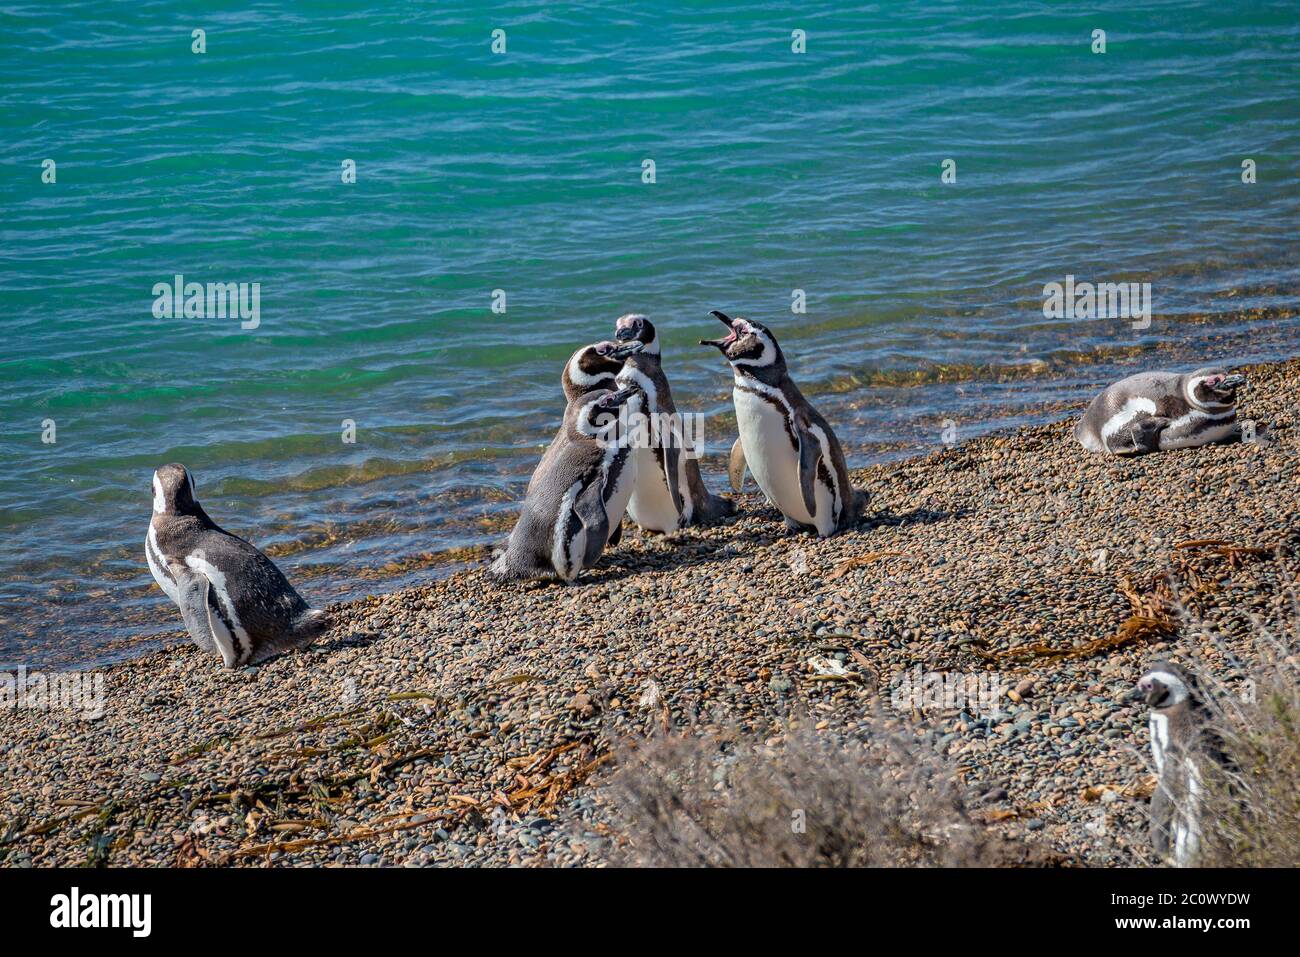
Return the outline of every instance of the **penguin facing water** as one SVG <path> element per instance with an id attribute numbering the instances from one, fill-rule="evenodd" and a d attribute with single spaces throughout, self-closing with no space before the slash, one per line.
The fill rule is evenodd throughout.
<path id="1" fill-rule="evenodd" d="M 851 486 L 842 449 L 831 427 L 802 394 L 788 374 L 784 355 L 774 335 L 763 324 L 739 318 L 733 319 L 716 310 L 710 313 L 730 329 L 725 338 L 699 341 L 718 348 L 731 364 L 734 378 L 733 398 L 740 435 L 732 449 L 730 473 L 733 487 L 738 488 L 747 465 L 768 500 L 781 511 L 789 528 L 813 529 L 823 538 L 857 523 L 865 504 L 867 494 Z"/>
<path id="2" fill-rule="evenodd" d="M 635 479 L 635 459 L 629 446 L 620 440 L 610 425 L 625 404 L 629 414 L 640 411 L 640 391 L 630 388 L 614 392 L 603 389 L 577 393 L 568 401 L 563 424 L 532 475 L 520 515 L 504 549 L 489 568 L 489 574 L 502 581 L 555 577 L 569 583 L 598 560 L 608 542 L 617 541 L 617 531 Z"/>
<path id="3" fill-rule="evenodd" d="M 1203 843 L 1204 796 L 1211 762 L 1225 768 L 1231 768 L 1215 719 L 1192 675 L 1166 661 L 1152 662 L 1137 684 L 1134 697 L 1151 707 L 1149 719 L 1150 745 L 1158 784 L 1151 800 L 1151 840 L 1157 853 L 1180 867 L 1195 865 Z"/>
<path id="4" fill-rule="evenodd" d="M 1213 368 L 1203 368 L 1191 373 L 1151 372 L 1138 373 L 1113 384 L 1095 397 L 1076 427 L 1075 436 L 1087 451 L 1102 454 L 1127 455 L 1200 446 L 1228 439 L 1240 434 L 1235 405 L 1237 391 L 1246 385 L 1246 377 Z"/>
<path id="5" fill-rule="evenodd" d="M 637 386 L 644 395 L 643 413 L 651 422 L 668 425 L 672 432 L 659 431 L 660 440 L 635 451 L 638 460 L 636 485 L 628 505 L 628 516 L 642 528 L 657 532 L 669 532 L 691 525 L 708 525 L 735 512 L 733 501 L 711 494 L 705 485 L 689 438 L 679 419 L 666 376 L 663 372 L 657 330 L 647 317 L 629 313 L 616 321 L 616 339 L 621 342 L 638 342 L 642 348 L 628 356 L 618 377 L 619 386 Z"/>
<path id="6" fill-rule="evenodd" d="M 252 545 L 216 526 L 196 500 L 193 477 L 182 464 L 167 464 L 155 471 L 153 478 L 153 513 L 145 545 L 146 559 L 155 581 L 179 608 L 189 636 L 202 650 L 219 652 L 227 668 L 259 663 L 278 653 L 310 645 L 329 625 L 327 613 L 309 607 L 271 560 Z"/>

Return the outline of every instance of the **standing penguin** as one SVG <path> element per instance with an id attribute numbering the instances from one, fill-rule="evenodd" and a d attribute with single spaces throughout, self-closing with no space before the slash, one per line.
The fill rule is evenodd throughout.
<path id="1" fill-rule="evenodd" d="M 1165 372 L 1138 373 L 1111 385 L 1093 400 L 1075 429 L 1076 439 L 1090 452 L 1123 455 L 1200 446 L 1226 439 L 1240 433 L 1236 418 L 1236 393 L 1247 381 L 1244 376 L 1213 368 L 1203 368 L 1188 374 Z"/>
<path id="2" fill-rule="evenodd" d="M 1226 768 L 1230 766 L 1215 720 L 1191 675 L 1168 662 L 1156 661 L 1138 681 L 1134 697 L 1143 701 L 1150 707 L 1149 728 L 1153 763 L 1157 778 L 1157 786 L 1151 800 L 1151 838 L 1155 849 L 1162 858 L 1170 858 L 1179 867 L 1194 865 L 1202 845 L 1202 820 L 1206 782 L 1210 763 Z"/>
<path id="3" fill-rule="evenodd" d="M 613 426 L 621 407 L 626 405 L 630 415 L 640 410 L 640 393 L 631 388 L 615 392 L 600 390 L 579 393 L 568 402 L 563 424 L 532 475 L 520 515 L 505 547 L 488 570 L 499 581 L 555 577 L 571 583 L 583 569 L 595 564 L 619 525 L 635 479 L 635 460 Z"/>
<path id="4" fill-rule="evenodd" d="M 784 355 L 772 332 L 760 323 L 738 318 L 733 320 L 717 310 L 710 313 L 730 329 L 727 337 L 699 342 L 717 347 L 732 365 L 734 380 L 733 396 L 740 435 L 732 449 L 730 473 L 733 486 L 738 488 L 747 465 L 768 500 L 782 512 L 788 527 L 799 529 L 812 528 L 823 538 L 856 523 L 865 505 L 866 493 L 851 487 L 842 449 L 831 427 L 801 393 L 788 374 Z"/>
<path id="5" fill-rule="evenodd" d="M 217 527 L 196 500 L 193 477 L 182 464 L 167 464 L 155 471 L 153 478 L 153 513 L 145 545 L 146 559 L 155 581 L 179 608 L 189 636 L 203 651 L 219 651 L 227 668 L 258 663 L 284 651 L 306 647 L 329 626 L 326 612 L 310 608 L 271 561 L 251 544 Z"/>
<path id="6" fill-rule="evenodd" d="M 660 348 L 655 327 L 644 315 L 627 314 L 616 321 L 616 339 L 621 342 L 637 342 L 643 347 L 628 357 L 618 378 L 620 386 L 637 386 L 645 396 L 643 413 L 651 424 L 650 433 L 658 439 L 636 450 L 638 461 L 636 486 L 628 506 L 628 515 L 643 529 L 666 533 L 691 525 L 707 525 L 734 513 L 735 505 L 731 500 L 711 494 L 703 482 L 695 452 L 679 418 L 661 362 Z"/>
<path id="7" fill-rule="evenodd" d="M 576 350 L 565 365 L 561 379 L 562 389 L 567 403 L 573 403 L 587 393 L 599 391 L 617 391 L 620 387 L 616 381 L 626 359 L 643 348 L 639 341 L 617 342 L 607 340 L 589 345 Z M 635 465 L 635 460 L 613 473 L 606 491 L 607 511 L 611 519 L 607 545 L 611 548 L 620 542 L 622 534 L 622 518 L 634 487 Z"/>

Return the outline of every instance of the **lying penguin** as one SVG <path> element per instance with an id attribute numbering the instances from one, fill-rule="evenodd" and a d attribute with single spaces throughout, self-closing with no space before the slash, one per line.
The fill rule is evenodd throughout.
<path id="1" fill-rule="evenodd" d="M 1204 368 L 1188 374 L 1161 372 L 1138 373 L 1111 385 L 1093 400 L 1075 429 L 1076 438 L 1089 452 L 1127 455 L 1200 446 L 1240 436 L 1235 405 L 1237 391 L 1246 385 L 1246 377 L 1212 368 Z"/>
<path id="2" fill-rule="evenodd" d="M 740 434 L 732 449 L 729 471 L 733 487 L 739 489 L 747 466 L 768 500 L 780 510 L 791 529 L 813 529 L 823 538 L 857 523 L 865 505 L 866 493 L 851 487 L 843 452 L 831 427 L 806 400 L 788 374 L 784 356 L 773 334 L 763 324 L 739 318 L 733 320 L 717 310 L 709 313 L 730 328 L 727 337 L 699 342 L 719 349 L 731 364 L 734 378 L 733 397 Z"/>
<path id="3" fill-rule="evenodd" d="M 662 370 L 660 348 L 655 327 L 645 315 L 627 314 L 616 321 L 616 339 L 621 342 L 637 342 L 643 347 L 628 357 L 618 378 L 620 386 L 637 386 L 644 395 L 644 413 L 651 421 L 677 425 L 670 434 L 660 433 L 660 441 L 636 450 L 638 460 L 636 485 L 628 505 L 628 515 L 641 528 L 656 532 L 669 532 L 691 525 L 708 525 L 734 513 L 735 505 L 731 500 L 713 495 L 704 484 L 697 459 L 680 424 L 667 379 Z"/>
<path id="4" fill-rule="evenodd" d="M 167 464 L 155 471 L 153 478 L 153 513 L 145 545 L 146 559 L 155 581 L 179 608 L 189 636 L 203 651 L 219 651 L 227 668 L 259 663 L 279 653 L 308 646 L 329 626 L 327 613 L 309 607 L 271 560 L 251 544 L 217 527 L 196 500 L 193 477 L 182 464 Z"/>
<path id="5" fill-rule="evenodd" d="M 502 581 L 555 577 L 571 583 L 583 569 L 593 566 L 609 542 L 614 541 L 635 479 L 635 459 L 629 446 L 619 438 L 615 427 L 620 407 L 626 405 L 629 415 L 640 411 L 641 395 L 634 387 L 614 392 L 599 388 L 592 391 L 576 391 L 568 401 L 563 424 L 532 475 L 519 518 L 504 549 L 489 568 L 489 574 Z"/>
<path id="6" fill-rule="evenodd" d="M 1158 854 L 1180 867 L 1195 865 L 1203 843 L 1204 798 L 1212 764 L 1228 769 L 1232 767 L 1212 713 L 1192 676 L 1168 661 L 1152 662 L 1137 684 L 1134 696 L 1152 708 L 1149 719 L 1150 743 L 1157 782 L 1150 804 L 1152 844 Z"/>

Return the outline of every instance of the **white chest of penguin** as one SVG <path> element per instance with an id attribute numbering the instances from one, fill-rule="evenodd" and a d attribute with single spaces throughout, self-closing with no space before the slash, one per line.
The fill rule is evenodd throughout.
<path id="1" fill-rule="evenodd" d="M 637 459 L 637 450 L 631 450 L 623 462 L 621 468 L 606 492 L 606 510 L 609 526 L 609 535 L 613 536 L 622 520 L 637 482 L 637 470 L 640 464 Z M 604 467 L 607 480 L 615 458 L 620 451 L 615 445 L 606 451 L 606 461 Z"/>
<path id="2" fill-rule="evenodd" d="M 164 571 L 161 563 L 165 562 L 158 544 L 156 531 L 151 522 L 147 536 L 145 546 L 146 559 L 153 578 L 169 599 L 179 605 L 181 601 L 179 591 L 174 582 Z"/>
<path id="3" fill-rule="evenodd" d="M 627 505 L 627 513 L 639 527 L 658 532 L 671 532 L 679 528 L 683 521 L 671 494 L 660 458 L 653 446 L 656 438 L 662 443 L 678 440 L 676 436 L 657 436 L 653 433 L 654 425 L 647 421 L 643 438 L 650 441 L 640 443 L 631 453 L 635 463 L 636 482 Z M 658 417 L 657 391 L 653 381 L 639 370 L 629 366 L 620 373 L 617 380 L 620 387 L 638 386 L 646 396 L 646 401 L 641 410 L 645 416 Z M 684 468 L 684 455 L 679 460 L 678 483 L 688 521 L 691 506 Z"/>
<path id="4" fill-rule="evenodd" d="M 746 388 L 737 387 L 732 391 L 738 426 L 747 466 L 762 490 L 784 515 L 802 524 L 815 525 L 824 534 L 823 527 L 833 526 L 833 503 L 830 491 L 820 480 L 814 484 L 817 519 L 808 514 L 801 491 L 799 452 L 787 426 L 787 415 L 779 400 L 766 398 Z"/>
<path id="5" fill-rule="evenodd" d="M 667 532 L 677 530 L 680 518 L 668 487 L 664 471 L 654 448 L 638 447 L 631 453 L 636 462 L 636 483 L 627 507 L 628 513 L 634 522 L 640 527 L 654 531 Z M 685 482 L 679 479 L 679 487 L 685 492 Z"/>

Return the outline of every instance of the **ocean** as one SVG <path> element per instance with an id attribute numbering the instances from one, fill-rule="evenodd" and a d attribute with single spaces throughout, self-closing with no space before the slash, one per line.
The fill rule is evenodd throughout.
<path id="1" fill-rule="evenodd" d="M 264 548 L 315 605 L 411 584 L 476 561 L 508 532 L 529 474 L 563 414 L 559 370 L 575 347 L 610 336 L 617 315 L 642 311 L 658 324 L 678 408 L 706 414 L 706 476 L 721 488 L 721 457 L 735 436 L 728 375 L 718 353 L 695 342 L 718 333 L 710 308 L 763 321 L 778 333 L 796 379 L 836 427 L 854 465 L 939 447 L 942 440 L 1053 416 L 1120 373 L 1165 364 L 1236 363 L 1296 354 L 1300 256 L 1300 20 L 1296 3 L 1098 2 L 1082 13 L 1051 3 L 557 4 L 389 3 L 367 12 L 343 3 L 166 4 L 91 2 L 6 4 L 0 12 L 0 541 L 0 665 L 89 666 L 140 653 L 181 628 L 179 615 L 152 582 L 143 555 L 155 466 L 180 460 L 195 473 L 200 500 L 218 523 Z M 1149 294 L 1149 316 L 1047 316 L 1044 286 L 1069 283 L 1132 283 Z M 234 284 L 246 310 L 207 309 L 207 284 Z M 177 281 L 204 287 L 190 310 L 162 292 Z"/>

